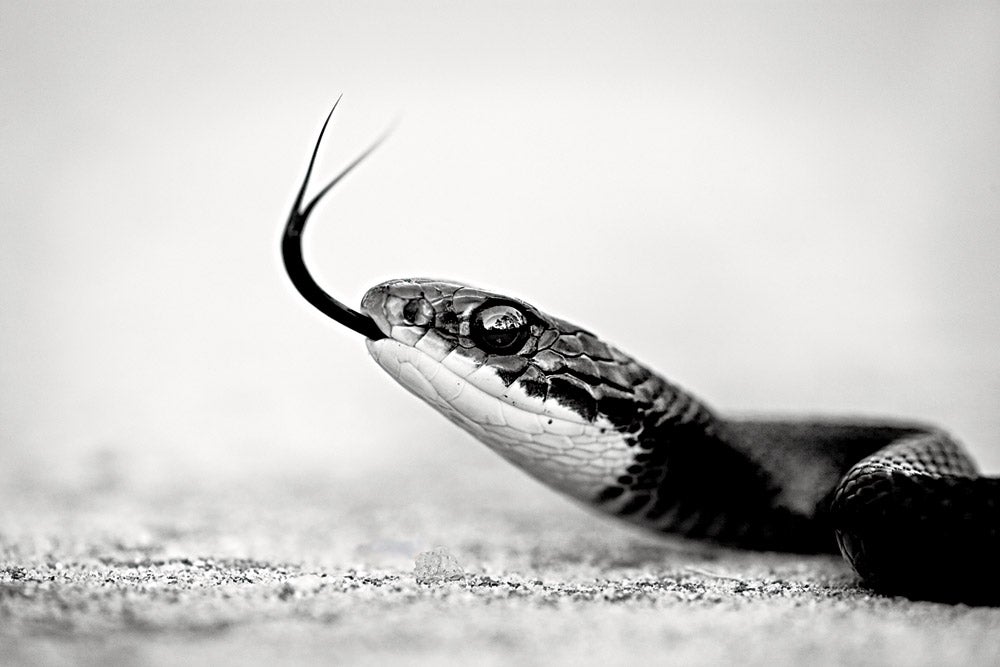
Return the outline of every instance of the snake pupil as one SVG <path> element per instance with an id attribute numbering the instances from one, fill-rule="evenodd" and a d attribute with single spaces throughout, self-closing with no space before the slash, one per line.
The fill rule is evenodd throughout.
<path id="1" fill-rule="evenodd" d="M 530 327 L 526 316 L 521 310 L 514 306 L 507 304 L 498 304 L 484 306 L 473 315 L 471 334 L 474 342 L 486 352 L 497 354 L 508 354 L 516 352 L 522 347 L 530 332 Z"/>

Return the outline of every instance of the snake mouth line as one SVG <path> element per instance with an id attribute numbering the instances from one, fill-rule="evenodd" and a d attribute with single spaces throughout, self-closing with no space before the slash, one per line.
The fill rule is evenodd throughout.
<path id="1" fill-rule="evenodd" d="M 501 382 L 493 369 L 481 366 L 466 373 L 451 368 L 446 364 L 447 358 L 461 353 L 457 350 L 450 351 L 445 359 L 440 359 L 415 346 L 386 335 L 381 339 L 365 341 L 371 357 L 399 383 L 410 388 L 402 379 L 398 368 L 391 368 L 383 360 L 387 357 L 401 358 L 408 357 L 406 364 L 411 366 L 428 384 L 438 379 L 446 379 L 465 387 L 462 391 L 473 391 L 506 410 L 517 411 L 541 420 L 575 430 L 593 427 L 605 431 L 614 431 L 613 425 L 603 420 L 599 423 L 589 421 L 558 400 L 538 403 L 520 389 L 513 393 L 509 386 L 502 391 L 503 399 L 488 387 L 490 380 Z M 427 389 L 428 393 L 432 393 L 450 405 L 451 400 L 440 391 Z M 491 374 L 489 379 L 482 374 L 484 370 Z"/>
<path id="2" fill-rule="evenodd" d="M 376 341 L 365 341 L 370 355 L 394 380 L 505 459 L 558 490 L 587 503 L 593 503 L 600 492 L 621 475 L 632 461 L 634 452 L 625 446 L 623 436 L 606 425 L 590 423 L 563 413 L 563 407 L 501 398 L 490 391 L 488 375 L 479 372 L 482 368 L 466 373 L 442 363 L 423 350 L 390 337 Z"/>

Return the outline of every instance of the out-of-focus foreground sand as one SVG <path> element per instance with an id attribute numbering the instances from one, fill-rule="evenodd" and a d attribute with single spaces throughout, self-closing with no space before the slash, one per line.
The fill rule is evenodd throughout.
<path id="1" fill-rule="evenodd" d="M 501 465 L 432 471 L 389 470 L 384 476 L 359 479 L 318 470 L 306 474 L 259 471 L 235 476 L 175 476 L 166 468 L 152 482 L 115 475 L 115 462 L 108 459 L 78 472 L 78 479 L 6 477 L 0 490 L 0 664 L 220 664 L 233 662 L 283 664 L 722 664 L 1000 664 L 1000 609 L 955 606 L 878 597 L 857 586 L 840 558 L 739 552 L 653 538 L 593 516 Z M 418 585 L 413 574 L 414 556 L 439 545 L 457 557 L 468 574 L 463 582 Z"/>

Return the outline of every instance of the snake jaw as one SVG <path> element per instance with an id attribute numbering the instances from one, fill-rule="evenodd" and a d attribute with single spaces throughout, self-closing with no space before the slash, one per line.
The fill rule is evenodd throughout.
<path id="1" fill-rule="evenodd" d="M 538 401 L 507 387 L 507 397 L 499 399 L 494 393 L 502 390 L 503 384 L 492 368 L 476 365 L 458 354 L 448 354 L 445 359 L 437 359 L 419 346 L 411 346 L 393 337 L 367 341 L 366 345 L 374 360 L 402 386 L 508 461 L 544 483 L 580 500 L 591 503 L 633 463 L 635 452 L 626 446 L 621 435 L 602 419 L 592 423 L 582 421 L 578 415 L 551 402 L 541 412 Z"/>
<path id="2" fill-rule="evenodd" d="M 397 382 L 512 463 L 542 481 L 578 499 L 593 503 L 634 464 L 638 450 L 627 443 L 627 435 L 606 415 L 591 407 L 583 407 L 578 395 L 566 391 L 569 381 L 554 365 L 560 349 L 582 369 L 584 350 L 612 355 L 608 348 L 594 339 L 588 347 L 575 343 L 581 329 L 545 314 L 519 300 L 456 283 L 419 279 L 389 281 L 367 291 L 360 307 L 386 337 L 365 342 L 371 355 Z M 495 304 L 505 304 L 523 314 L 526 338 L 512 337 L 519 349 L 506 355 L 485 350 L 476 343 L 476 314 L 495 308 Z M 598 373 L 598 364 L 592 363 L 586 370 Z M 624 496 L 612 501 L 612 505 L 627 502 Z M 610 384 L 621 378 L 608 376 Z"/>

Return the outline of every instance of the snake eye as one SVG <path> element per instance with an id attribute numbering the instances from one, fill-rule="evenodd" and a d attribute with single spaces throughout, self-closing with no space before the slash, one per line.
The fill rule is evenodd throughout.
<path id="1" fill-rule="evenodd" d="M 476 312 L 472 319 L 470 335 L 474 342 L 486 352 L 496 354 L 509 354 L 517 352 L 523 345 L 530 333 L 530 325 L 526 316 L 522 310 L 510 304 L 497 304 L 484 306 Z"/>

